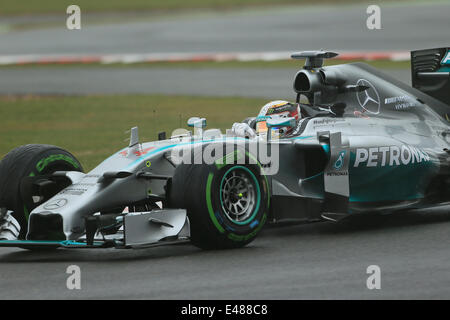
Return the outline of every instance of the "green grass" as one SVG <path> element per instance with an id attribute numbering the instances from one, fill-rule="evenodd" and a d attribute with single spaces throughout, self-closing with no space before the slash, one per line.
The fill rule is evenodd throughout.
<path id="1" fill-rule="evenodd" d="M 233 61 L 215 62 L 211 61 L 187 62 L 163 62 L 145 63 L 123 64 L 120 63 L 108 64 L 93 63 L 89 64 L 38 64 L 10 65 L 0 66 L 0 68 L 28 68 L 32 67 L 41 68 L 53 67 L 64 68 L 84 67 L 101 68 L 131 68 L 135 67 L 142 68 L 180 68 L 197 69 L 201 68 L 205 69 L 210 68 L 257 68 L 261 69 L 266 68 L 288 68 L 297 69 L 303 66 L 304 61 L 294 60 L 280 60 L 278 61 Z M 358 62 L 364 62 L 376 68 L 387 69 L 395 68 L 396 69 L 410 69 L 410 61 L 401 61 L 379 60 L 374 61 L 352 60 L 346 61 L 335 59 L 325 61 L 325 66 L 330 65 Z"/>
<path id="2" fill-rule="evenodd" d="M 157 133 L 166 130 L 168 137 L 175 128 L 186 128 L 186 120 L 192 116 L 202 116 L 207 118 L 209 128 L 220 128 L 224 133 L 226 128 L 230 128 L 233 122 L 238 122 L 249 116 L 257 114 L 262 105 L 268 101 L 261 99 L 201 97 L 146 95 L 121 95 L 117 96 L 38 97 L 34 96 L 22 97 L 0 97 L 0 159 L 12 149 L 20 145 L 31 143 L 41 143 L 57 145 L 73 153 L 81 162 L 86 170 L 90 170 L 111 154 L 126 146 L 129 133 L 124 132 L 135 126 L 139 126 L 141 141 L 147 141 L 156 140 Z"/>
<path id="3" fill-rule="evenodd" d="M 357 0 L 190 0 L 186 1 L 180 0 L 79 0 L 75 1 L 69 0 L 2 0 L 0 7 L 0 15 L 35 14 L 65 12 L 68 5 L 75 4 L 79 5 L 82 11 L 87 12 L 95 12 L 116 11 L 120 12 L 127 11 L 140 11 L 144 10 L 165 11 L 206 8 L 215 9 L 225 9 L 259 5 L 260 6 L 268 5 L 291 4 L 305 4 L 332 3 L 334 4 L 352 2 L 366 2 Z"/>

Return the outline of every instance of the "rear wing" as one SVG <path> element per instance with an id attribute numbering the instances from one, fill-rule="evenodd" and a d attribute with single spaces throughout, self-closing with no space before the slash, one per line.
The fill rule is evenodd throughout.
<path id="1" fill-rule="evenodd" d="M 412 86 L 417 89 L 445 103 L 450 106 L 450 47 L 441 48 L 411 51 L 411 57 Z"/>

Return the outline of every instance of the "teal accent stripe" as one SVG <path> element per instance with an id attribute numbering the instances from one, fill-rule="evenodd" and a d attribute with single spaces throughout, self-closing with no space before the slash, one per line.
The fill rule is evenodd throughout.
<path id="1" fill-rule="evenodd" d="M 302 179 L 302 181 L 307 181 L 311 179 L 318 178 L 316 177 L 323 176 L 324 174 L 323 170 L 322 172 L 318 173 L 315 175 Z"/>
<path id="2" fill-rule="evenodd" d="M 329 154 L 330 150 L 330 148 L 328 144 L 324 144 L 323 146 L 322 144 L 322 147 L 327 155 Z"/>
<path id="3" fill-rule="evenodd" d="M 83 242 L 79 242 L 72 240 L 57 241 L 47 240 L 0 240 L 0 246 L 3 244 L 22 246 L 23 245 L 36 245 L 63 246 L 67 247 L 74 246 L 87 246 L 87 243 Z M 94 245 L 100 245 L 103 243 L 101 242 L 94 242 Z"/>
<path id="4" fill-rule="evenodd" d="M 140 157 L 127 166 L 124 170 L 125 171 L 127 169 L 147 160 L 153 156 L 153 155 L 166 150 L 179 146 L 191 145 L 196 144 L 212 142 L 225 142 L 240 141 L 244 141 L 248 140 L 248 139 L 237 137 L 230 137 L 232 138 L 220 139 L 215 139 L 205 140 L 193 141 L 165 146 L 154 150 L 148 153 L 144 156 Z M 286 140 L 290 140 L 307 139 L 312 137 L 314 136 L 299 136 L 301 137 L 287 138 L 286 139 Z"/>
<path id="5" fill-rule="evenodd" d="M 127 169 L 141 162 L 145 161 L 153 156 L 153 155 L 166 150 L 172 148 L 179 146 L 192 145 L 201 143 L 212 142 L 223 142 L 237 140 L 247 140 L 244 138 L 233 137 L 235 138 L 227 139 L 215 139 L 205 140 L 193 141 L 165 146 L 147 153 L 145 157 L 140 157 L 126 167 L 125 169 Z"/>
<path id="6" fill-rule="evenodd" d="M 298 136 L 300 137 L 285 138 L 279 140 L 281 140 L 285 139 L 286 140 L 293 140 L 308 139 L 313 137 L 315 136 Z"/>
<path id="7" fill-rule="evenodd" d="M 411 195 L 411 196 L 399 199 L 393 199 L 383 200 L 386 201 L 397 201 L 414 200 L 419 200 L 424 198 L 424 196 L 422 195 Z M 377 202 L 377 200 L 375 199 L 359 199 L 355 197 L 350 197 L 349 200 L 349 202 L 356 203 L 366 203 Z"/>
<path id="8" fill-rule="evenodd" d="M 20 245 L 27 244 L 59 244 L 62 242 L 60 241 L 55 241 L 37 240 L 0 240 L 0 243 L 16 244 Z"/>

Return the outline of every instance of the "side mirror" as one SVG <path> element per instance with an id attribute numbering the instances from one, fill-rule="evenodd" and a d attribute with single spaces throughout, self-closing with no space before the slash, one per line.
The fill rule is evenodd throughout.
<path id="1" fill-rule="evenodd" d="M 269 119 L 267 119 L 266 123 L 268 128 L 278 127 L 295 127 L 296 125 L 296 119 L 293 117 L 284 118 L 282 117 L 273 117 Z"/>
<path id="2" fill-rule="evenodd" d="M 204 118 L 194 117 L 192 117 L 188 119 L 187 123 L 188 127 L 201 128 L 201 129 L 205 128 L 207 124 L 206 123 L 206 119 Z"/>

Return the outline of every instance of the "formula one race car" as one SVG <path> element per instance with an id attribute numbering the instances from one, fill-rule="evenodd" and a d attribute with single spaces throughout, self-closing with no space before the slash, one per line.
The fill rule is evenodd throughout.
<path id="1" fill-rule="evenodd" d="M 140 143 L 137 128 L 132 128 L 129 146 L 112 155 L 90 172 L 84 173 L 81 165 L 70 152 L 48 145 L 24 145 L 13 150 L 0 162 L 0 238 L 0 245 L 27 248 L 134 248 L 190 241 L 196 246 L 207 249 L 241 247 L 253 240 L 267 221 L 295 220 L 309 222 L 327 220 L 336 221 L 362 213 L 389 213 L 409 209 L 441 205 L 449 202 L 450 162 L 448 114 L 450 110 L 450 49 L 442 48 L 411 52 L 413 88 L 406 85 L 362 63 L 356 63 L 323 67 L 323 60 L 338 55 L 331 52 L 311 51 L 294 54 L 294 59 L 306 59 L 305 66 L 295 75 L 294 86 L 301 115 L 297 118 L 268 115 L 247 119 L 245 123 L 254 128 L 262 122 L 268 130 L 265 135 L 238 136 L 230 129 L 224 135 L 217 129 L 204 130 L 207 121 L 203 118 L 190 118 L 187 124 L 195 130 L 168 138 L 161 132 L 159 141 Z M 275 135 L 287 127 L 294 128 L 287 135 Z"/>

